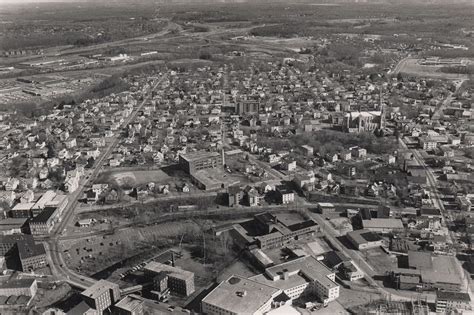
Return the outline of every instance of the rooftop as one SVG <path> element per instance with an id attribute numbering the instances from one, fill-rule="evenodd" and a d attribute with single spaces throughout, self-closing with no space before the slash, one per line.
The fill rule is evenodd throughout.
<path id="1" fill-rule="evenodd" d="M 148 263 L 144 268 L 145 271 L 147 271 L 155 273 L 159 273 L 164 272 L 173 277 L 185 280 L 192 279 L 194 278 L 194 273 L 192 273 L 192 272 L 175 267 L 160 263 L 152 261 L 152 262 Z"/>
<path id="2" fill-rule="evenodd" d="M 10 279 L 4 282 L 0 282 L 0 287 L 1 289 L 14 288 L 23 288 L 32 286 L 35 281 L 36 283 L 36 279 L 20 279 L 16 278 L 18 279 Z"/>
<path id="3" fill-rule="evenodd" d="M 281 293 L 281 290 L 265 284 L 236 275 L 232 275 L 226 280 L 222 282 L 203 299 L 203 303 L 205 303 L 216 306 L 236 314 L 253 313 L 257 312 L 263 305 Z"/>
<path id="4" fill-rule="evenodd" d="M 369 242 L 373 242 L 380 241 L 383 239 L 375 233 L 371 231 L 366 229 L 361 229 L 363 230 L 359 230 L 348 232 L 347 235 L 351 237 L 356 243 L 360 244 L 364 244 Z"/>
<path id="5" fill-rule="evenodd" d="M 437 290 L 436 293 L 437 299 L 443 300 L 460 301 L 470 302 L 471 301 L 470 297 L 468 293 L 459 292 L 455 292 L 443 291 Z"/>
<path id="6" fill-rule="evenodd" d="M 30 223 L 45 223 L 53 216 L 56 211 L 57 208 L 53 207 L 45 207 L 44 210 L 31 220 Z"/>
<path id="7" fill-rule="evenodd" d="M 311 281 L 317 280 L 319 282 L 323 285 L 329 287 L 333 287 L 338 285 L 328 278 L 329 274 L 330 275 L 334 273 L 315 258 L 311 256 L 306 256 L 280 264 L 280 265 L 273 266 L 266 269 L 265 274 L 274 279 L 279 279 L 286 273 L 290 274 L 290 278 L 295 275 L 300 273 L 302 274 Z M 273 283 L 276 281 L 272 281 Z"/>
<path id="8" fill-rule="evenodd" d="M 82 295 L 90 298 L 95 299 L 102 295 L 103 293 L 108 291 L 115 286 L 118 288 L 118 285 L 108 281 L 104 280 L 100 280 L 82 292 Z"/>
<path id="9" fill-rule="evenodd" d="M 221 155 L 217 152 L 197 151 L 195 152 L 185 154 L 181 154 L 180 157 L 189 162 L 197 161 L 203 159 L 215 157 L 219 157 Z"/>
<path id="10" fill-rule="evenodd" d="M 410 268 L 420 269 L 426 269 L 424 270 L 432 269 L 433 266 L 431 253 L 427 252 L 412 251 L 408 251 L 408 261 Z"/>
<path id="11" fill-rule="evenodd" d="M 117 307 L 123 310 L 126 310 L 131 312 L 133 311 L 143 303 L 143 299 L 133 295 L 129 295 L 127 296 L 126 296 L 115 305 Z"/>
<path id="12" fill-rule="evenodd" d="M 403 225 L 401 220 L 399 219 L 383 219 L 373 218 L 375 219 L 367 220 L 363 220 L 362 223 L 364 229 L 378 228 L 391 229 L 403 229 Z"/>

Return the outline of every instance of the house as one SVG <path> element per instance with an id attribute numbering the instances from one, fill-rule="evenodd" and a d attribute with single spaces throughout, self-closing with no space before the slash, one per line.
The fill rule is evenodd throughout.
<path id="1" fill-rule="evenodd" d="M 240 204 L 243 199 L 243 192 L 239 186 L 230 186 L 227 191 L 228 199 L 228 206 L 231 207 L 240 205 Z"/>
<path id="2" fill-rule="evenodd" d="M 301 150 L 303 154 L 304 155 L 309 157 L 313 156 L 314 152 L 314 148 L 311 146 L 307 145 L 303 145 L 301 146 Z"/>
<path id="3" fill-rule="evenodd" d="M 6 204 L 10 208 L 13 204 L 16 198 L 16 196 L 15 192 L 10 190 L 11 191 L 0 191 L 0 209 L 2 205 L 2 204 Z"/>
<path id="4" fill-rule="evenodd" d="M 66 174 L 65 183 L 65 187 L 66 191 L 70 193 L 75 191 L 78 189 L 81 176 L 83 175 L 83 168 L 76 168 L 75 170 L 67 172 Z"/>
<path id="5" fill-rule="evenodd" d="M 244 199 L 247 205 L 250 206 L 258 206 L 260 203 L 260 196 L 256 188 L 250 186 L 246 186 L 244 189 Z"/>
<path id="6" fill-rule="evenodd" d="M 355 147 L 351 148 L 351 153 L 353 157 L 358 158 L 365 158 L 367 155 L 367 150 L 363 148 L 358 147 Z"/>
<path id="7" fill-rule="evenodd" d="M 339 153 L 339 157 L 342 161 L 346 161 L 351 160 L 352 156 L 352 153 L 350 151 L 347 151 Z"/>
<path id="8" fill-rule="evenodd" d="M 297 187 L 301 189 L 306 191 L 310 191 L 314 190 L 315 185 L 314 185 L 316 180 L 314 176 L 314 174 L 296 174 L 294 178 L 293 179 L 293 183 L 295 183 Z"/>
<path id="9" fill-rule="evenodd" d="M 277 187 L 276 191 L 277 195 L 277 199 L 280 204 L 288 204 L 294 202 L 295 198 L 295 194 L 294 191 L 291 190 L 284 187 Z"/>
<path id="10" fill-rule="evenodd" d="M 65 141 L 65 145 L 67 149 L 71 149 L 77 146 L 77 142 L 76 138 L 72 138 L 70 139 L 69 139 Z"/>
<path id="11" fill-rule="evenodd" d="M 179 187 L 180 191 L 184 193 L 188 193 L 190 192 L 190 188 L 188 184 L 186 183 L 183 184 Z"/>
<path id="12" fill-rule="evenodd" d="M 20 183 L 19 179 L 11 177 L 10 177 L 4 185 L 4 189 L 7 191 L 13 191 L 17 189 Z"/>
<path id="13" fill-rule="evenodd" d="M 424 150 L 433 150 L 437 147 L 438 143 L 437 141 L 427 136 L 421 136 L 423 137 L 419 137 L 419 146 Z"/>
<path id="14" fill-rule="evenodd" d="M 113 203 L 117 202 L 119 198 L 118 197 L 118 193 L 116 189 L 112 189 L 106 194 L 105 198 L 105 202 L 108 203 Z"/>
<path id="15" fill-rule="evenodd" d="M 458 206 L 461 211 L 467 211 L 467 212 L 471 211 L 472 207 L 472 203 L 471 199 L 466 196 L 457 196 L 456 198 L 456 202 L 458 205 Z"/>
<path id="16" fill-rule="evenodd" d="M 296 170 L 296 161 L 284 161 L 281 165 L 282 169 L 286 171 L 291 172 Z"/>
<path id="17" fill-rule="evenodd" d="M 317 209 L 319 213 L 323 214 L 334 213 L 336 210 L 335 206 L 331 203 L 330 203 L 321 202 L 317 204 Z"/>
<path id="18" fill-rule="evenodd" d="M 335 154 L 327 154 L 326 156 L 326 160 L 329 162 L 333 163 L 338 161 L 338 155 L 334 153 Z"/>

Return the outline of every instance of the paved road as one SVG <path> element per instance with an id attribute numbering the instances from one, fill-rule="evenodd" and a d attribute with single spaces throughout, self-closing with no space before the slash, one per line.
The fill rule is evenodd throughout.
<path id="1" fill-rule="evenodd" d="M 85 187 L 95 179 L 106 161 L 120 141 L 120 135 L 119 133 L 114 136 L 106 149 L 96 161 L 92 169 L 88 171 L 88 175 L 82 179 L 78 189 L 68 197 L 69 201 L 68 205 L 64 210 L 62 216 L 62 220 L 56 224 L 49 238 L 42 238 L 47 252 L 53 274 L 67 281 L 73 285 L 82 288 L 89 286 L 95 282 L 95 280 L 82 276 L 69 269 L 64 262 L 63 258 L 58 245 L 59 237 L 65 227 L 69 224 L 74 217 L 74 211 L 79 199 L 83 194 Z M 149 93 L 144 99 L 125 120 L 121 127 L 127 127 L 136 117 L 139 112 L 150 98 L 152 93 Z M 162 83 L 166 76 L 162 76 L 154 85 L 152 89 L 156 89 Z"/>
<path id="2" fill-rule="evenodd" d="M 439 119 L 445 108 L 451 104 L 453 102 L 454 98 L 454 94 L 458 91 L 465 80 L 458 80 L 454 82 L 456 87 L 455 92 L 450 92 L 449 94 L 443 102 L 438 106 L 433 114 L 432 119 Z"/>
<path id="3" fill-rule="evenodd" d="M 445 208 L 438 190 L 437 180 L 432 169 L 426 165 L 422 156 L 419 150 L 413 149 L 409 151 L 411 151 L 417 163 L 424 168 L 427 176 L 429 189 L 431 193 L 431 198 L 433 202 L 435 207 L 439 209 L 443 215 L 443 226 L 446 230 L 447 239 L 451 244 L 456 244 L 456 238 L 454 234 L 448 227 L 450 222 L 454 221 L 450 212 Z M 470 296 L 472 301 L 474 296 L 471 289 L 470 276 L 466 274 L 465 270 L 464 270 L 460 261 L 456 258 L 455 260 L 458 273 L 463 283 L 464 288 Z"/>
<path id="4" fill-rule="evenodd" d="M 336 249 L 340 251 L 352 259 L 353 263 L 365 274 L 365 279 L 374 287 L 385 297 L 395 301 L 411 301 L 411 298 L 405 296 L 399 295 L 389 291 L 383 287 L 372 278 L 376 275 L 378 275 L 372 267 L 367 262 L 365 258 L 360 251 L 348 249 L 345 245 L 340 242 L 338 238 L 340 236 L 339 232 L 332 227 L 327 221 L 322 218 L 322 216 L 316 213 L 310 213 L 310 216 L 317 222 L 325 236 L 332 244 Z"/>

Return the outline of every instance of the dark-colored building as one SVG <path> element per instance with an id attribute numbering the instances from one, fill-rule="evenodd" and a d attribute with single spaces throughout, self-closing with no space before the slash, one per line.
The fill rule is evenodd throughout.
<path id="1" fill-rule="evenodd" d="M 19 259 L 21 266 L 20 265 L 22 271 L 27 271 L 32 270 L 46 266 L 46 252 L 44 246 L 41 244 L 36 244 L 32 236 L 30 235 L 16 234 L 14 235 L 8 235 L 0 236 L 0 256 L 13 256 L 17 255 Z"/>

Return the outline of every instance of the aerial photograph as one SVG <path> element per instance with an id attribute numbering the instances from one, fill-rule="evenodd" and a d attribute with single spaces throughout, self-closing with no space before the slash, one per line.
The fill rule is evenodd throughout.
<path id="1" fill-rule="evenodd" d="M 474 0 L 0 0 L 0 315 L 143 315 L 166 314 L 255 315 L 331 315 L 348 314 L 399 315 L 474 314 Z"/>

